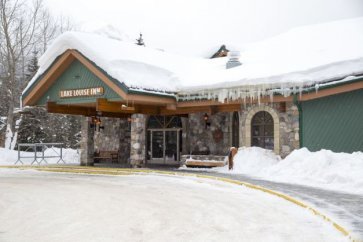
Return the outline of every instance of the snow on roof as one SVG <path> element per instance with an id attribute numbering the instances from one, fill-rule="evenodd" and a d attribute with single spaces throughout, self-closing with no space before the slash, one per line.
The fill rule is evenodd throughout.
<path id="1" fill-rule="evenodd" d="M 39 60 L 40 68 L 25 90 L 26 91 L 34 82 L 51 64 L 56 58 L 68 49 L 76 49 L 110 75 L 130 88 L 144 90 L 176 92 L 186 96 L 208 91 L 208 97 L 218 96 L 219 101 L 227 97 L 234 98 L 239 98 L 247 96 L 267 95 L 266 90 L 281 88 L 299 88 L 313 85 L 363 73 L 363 17 L 352 19 L 344 20 L 296 28 L 285 33 L 263 41 L 245 46 L 240 59 L 243 65 L 229 69 L 224 68 L 228 58 L 207 59 L 192 57 L 186 57 L 168 53 L 158 50 L 129 43 L 95 34 L 76 32 L 67 32 L 58 37 Z"/>

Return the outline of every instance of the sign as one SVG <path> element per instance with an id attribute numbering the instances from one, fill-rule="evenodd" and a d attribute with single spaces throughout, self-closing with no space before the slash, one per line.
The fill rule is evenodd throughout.
<path id="1" fill-rule="evenodd" d="M 93 88 L 76 89 L 66 90 L 60 90 L 59 93 L 59 97 L 62 98 L 82 97 L 86 97 L 99 96 L 104 94 L 104 88 L 102 87 L 95 87 Z"/>

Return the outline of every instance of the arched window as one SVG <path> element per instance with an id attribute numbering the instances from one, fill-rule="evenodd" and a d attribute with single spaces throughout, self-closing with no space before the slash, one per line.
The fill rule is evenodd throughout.
<path id="1" fill-rule="evenodd" d="M 264 111 L 260 111 L 255 114 L 252 119 L 251 130 L 251 145 L 267 149 L 274 150 L 274 122 L 272 117 L 268 112 Z"/>
<path id="2" fill-rule="evenodd" d="M 232 118 L 232 146 L 238 148 L 239 146 L 239 116 L 238 112 L 234 112 Z"/>

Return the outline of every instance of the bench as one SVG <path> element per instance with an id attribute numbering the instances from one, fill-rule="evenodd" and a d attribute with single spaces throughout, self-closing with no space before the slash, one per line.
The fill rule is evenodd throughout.
<path id="1" fill-rule="evenodd" d="M 224 161 L 208 160 L 201 160 L 187 159 L 185 163 L 186 166 L 192 168 L 206 168 L 221 167 L 225 166 L 225 162 Z"/>
<path id="2" fill-rule="evenodd" d="M 185 166 L 193 168 L 207 168 L 218 167 L 222 167 L 226 165 L 226 156 L 220 155 L 182 155 L 181 157 L 181 161 Z"/>
<path id="3" fill-rule="evenodd" d="M 113 163 L 118 163 L 118 151 L 97 151 L 99 152 L 94 152 L 94 161 L 95 163 L 99 163 L 103 160 L 110 161 Z"/>

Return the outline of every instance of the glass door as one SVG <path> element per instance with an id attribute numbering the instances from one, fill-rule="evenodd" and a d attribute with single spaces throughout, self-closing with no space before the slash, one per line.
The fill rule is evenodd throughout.
<path id="1" fill-rule="evenodd" d="M 180 159 L 180 129 L 174 129 L 154 130 L 150 129 L 148 137 L 149 141 L 148 149 L 149 158 L 150 158 L 148 162 L 152 164 L 166 164 L 170 165 L 174 164 L 178 164 Z"/>
<path id="2" fill-rule="evenodd" d="M 164 135 L 163 131 L 152 131 L 151 134 L 151 157 L 152 159 L 156 159 L 163 160 L 164 154 Z"/>

